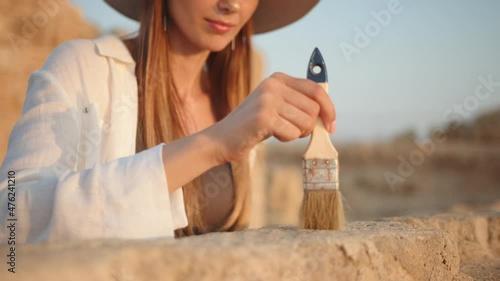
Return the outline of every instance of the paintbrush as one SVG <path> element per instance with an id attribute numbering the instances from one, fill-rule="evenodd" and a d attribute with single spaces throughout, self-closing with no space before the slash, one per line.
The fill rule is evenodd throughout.
<path id="1" fill-rule="evenodd" d="M 320 117 L 318 117 L 317 123 L 311 135 L 311 139 L 303 156 L 303 181 L 304 195 L 301 209 L 300 226 L 303 229 L 311 229 L 334 230 L 342 228 L 344 223 L 344 214 L 342 202 L 342 197 L 339 187 L 339 176 L 338 153 L 332 144 L 328 133 Z M 307 78 L 321 85 L 328 94 L 328 82 L 326 66 L 323 58 L 318 48 L 315 48 L 310 59 L 307 72 Z"/>

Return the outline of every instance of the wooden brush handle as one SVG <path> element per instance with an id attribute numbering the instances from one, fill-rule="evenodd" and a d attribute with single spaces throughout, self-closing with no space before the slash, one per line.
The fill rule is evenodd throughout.
<path id="1" fill-rule="evenodd" d="M 317 158 L 320 159 L 335 159 L 338 157 L 338 153 L 330 141 L 330 137 L 320 117 L 318 117 L 316 125 L 311 135 L 311 138 L 303 157 L 303 159 L 313 159 Z M 328 94 L 328 83 L 317 83 L 324 88 Z"/>

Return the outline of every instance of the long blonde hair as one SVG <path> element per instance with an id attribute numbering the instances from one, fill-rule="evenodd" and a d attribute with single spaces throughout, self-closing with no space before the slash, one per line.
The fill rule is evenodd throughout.
<path id="1" fill-rule="evenodd" d="M 168 143 L 187 135 L 185 116 L 179 110 L 179 99 L 172 78 L 168 55 L 170 50 L 168 36 L 163 30 L 162 11 L 162 0 L 146 0 L 141 19 L 137 47 L 134 53 L 137 62 L 136 71 L 138 86 L 138 120 L 136 146 L 136 152 L 150 148 L 162 142 Z M 249 94 L 251 77 L 251 45 L 252 25 L 251 21 L 244 26 L 236 37 L 234 50 L 229 46 L 219 52 L 212 52 L 207 59 L 208 77 L 210 88 L 210 98 L 213 112 L 217 121 L 221 120 L 242 101 Z M 234 231 L 247 227 L 249 222 L 250 206 L 250 186 L 249 165 L 248 156 L 239 161 L 231 163 L 234 187 L 234 199 L 232 211 L 223 224 L 217 229 L 211 231 Z M 204 191 L 203 175 L 201 175 L 183 186 L 184 202 L 189 225 L 184 228 L 175 230 L 175 236 L 179 237 L 206 233 L 210 231 L 203 221 L 203 217 L 208 198 Z"/>

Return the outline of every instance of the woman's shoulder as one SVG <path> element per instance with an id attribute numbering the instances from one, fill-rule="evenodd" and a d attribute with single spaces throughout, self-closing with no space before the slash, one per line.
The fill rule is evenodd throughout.
<path id="1" fill-rule="evenodd" d="M 109 92 L 110 87 L 113 82 L 109 78 L 125 80 L 125 81 L 132 80 L 129 76 L 135 75 L 133 71 L 121 71 L 123 66 L 125 68 L 133 67 L 136 63 L 124 63 L 127 59 L 126 55 L 131 56 L 125 45 L 119 38 L 114 35 L 102 35 L 96 38 L 86 39 L 82 38 L 66 41 L 60 44 L 52 51 L 43 65 L 40 69 L 32 73 L 30 80 L 30 88 L 37 91 L 44 87 L 51 87 L 69 98 L 73 104 L 77 104 L 82 97 L 85 99 L 89 98 L 96 101 L 104 101 L 108 98 L 104 93 Z"/>
<path id="2" fill-rule="evenodd" d="M 41 69 L 57 74 L 60 73 L 70 74 L 76 69 L 81 68 L 81 66 L 85 66 L 87 62 L 91 63 L 99 59 L 94 50 L 94 46 L 93 39 L 86 39 L 80 38 L 67 41 L 60 44 L 54 49 L 52 51 L 43 65 Z"/>
<path id="3" fill-rule="evenodd" d="M 134 63 L 124 44 L 116 35 L 110 34 L 105 34 L 95 38 L 79 38 L 66 41 L 58 45 L 51 53 L 42 67 L 42 70 L 46 70 L 56 74 L 75 74 L 82 71 L 90 71 L 93 73 L 106 70 L 107 58 L 111 57 L 127 63 Z"/>

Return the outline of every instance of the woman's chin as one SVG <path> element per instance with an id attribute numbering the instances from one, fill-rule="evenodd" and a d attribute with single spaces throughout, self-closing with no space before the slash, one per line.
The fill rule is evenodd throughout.
<path id="1" fill-rule="evenodd" d="M 200 46 L 202 49 L 208 50 L 212 52 L 219 52 L 225 49 L 227 46 L 231 44 L 231 41 L 228 42 L 226 38 L 226 40 L 219 40 L 222 38 L 216 38 L 218 39 L 204 40 L 204 42 L 199 42 L 201 43 Z"/>
<path id="2" fill-rule="evenodd" d="M 211 46 L 207 46 L 207 49 L 211 51 L 212 52 L 219 52 L 223 50 L 227 47 L 227 44 L 211 44 Z"/>

